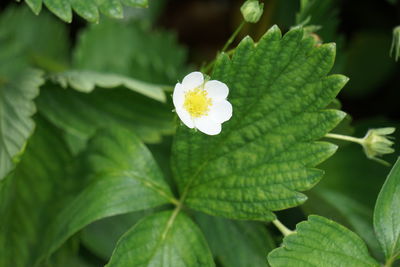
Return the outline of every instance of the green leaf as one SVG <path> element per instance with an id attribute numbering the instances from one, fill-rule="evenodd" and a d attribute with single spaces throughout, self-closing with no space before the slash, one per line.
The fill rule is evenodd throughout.
<path id="1" fill-rule="evenodd" d="M 176 36 L 170 32 L 162 31 L 154 31 L 148 25 L 142 24 L 136 21 L 131 22 L 108 20 L 103 20 L 99 25 L 91 25 L 80 34 L 74 52 L 73 68 L 78 69 L 89 70 L 110 73 L 114 73 L 157 84 L 175 84 L 178 78 L 186 73 L 186 50 L 177 44 Z M 116 43 L 118 48 L 118 53 L 115 53 Z"/>
<path id="2" fill-rule="evenodd" d="M 232 267 L 237 267 L 250 266 L 254 267 L 263 266 L 267 266 L 266 257 L 267 253 L 276 247 L 272 238 L 266 229 L 265 225 L 259 222 L 238 221 L 234 221 L 222 218 L 210 216 L 200 213 L 196 213 L 195 218 L 206 238 L 214 256 L 221 265 L 221 266 Z"/>
<path id="3" fill-rule="evenodd" d="M 174 194 L 178 195 L 176 185 L 173 180 L 173 178 L 170 161 L 171 161 L 172 136 L 168 136 L 162 139 L 164 140 L 160 143 L 154 144 L 147 144 L 147 146 L 158 164 L 164 175 L 166 180 L 170 186 Z"/>
<path id="4" fill-rule="evenodd" d="M 142 220 L 124 235 L 119 241 L 107 267 L 120 266 L 158 266 L 191 267 L 202 266 L 200 267 L 215 266 L 206 242 L 198 226 L 194 224 L 192 220 L 183 213 L 176 213 L 172 211 L 164 211 L 147 217 Z"/>
<path id="5" fill-rule="evenodd" d="M 126 130 L 114 128 L 109 130 L 99 132 L 89 145 L 87 158 L 90 171 L 93 180 L 55 219 L 47 236 L 47 241 L 43 249 L 48 256 L 53 252 L 66 240 L 75 233 L 90 223 L 106 217 L 150 208 L 169 203 L 176 203 L 160 171 L 150 153 L 134 134 Z"/>
<path id="6" fill-rule="evenodd" d="M 166 97 L 163 91 L 164 86 L 160 85 L 151 84 L 117 74 L 96 72 L 92 71 L 76 71 L 73 70 L 54 74 L 50 78 L 55 82 L 59 83 L 63 88 L 67 88 L 69 86 L 81 92 L 88 93 L 92 92 L 96 86 L 104 88 L 110 88 L 122 86 L 131 90 L 158 101 L 162 102 L 166 102 Z"/>
<path id="7" fill-rule="evenodd" d="M 387 261 L 393 261 L 400 256 L 400 216 L 399 212 L 400 208 L 400 160 L 398 159 L 388 176 L 378 196 L 374 213 L 374 227 L 380 244 L 384 252 Z"/>
<path id="8" fill-rule="evenodd" d="M 87 140 L 94 135 L 97 129 L 104 127 L 123 127 L 135 132 L 143 141 L 150 143 L 155 143 L 160 141 L 163 134 L 169 134 L 174 131 L 173 124 L 173 114 L 170 107 L 166 105 L 133 92 L 129 90 L 116 88 L 111 90 L 98 89 L 89 94 L 77 92 L 69 89 L 65 90 L 55 86 L 43 87 L 37 101 L 39 112 L 54 124 L 65 131 L 70 136 L 68 137 L 72 144 L 79 143 L 78 151 L 85 147 Z"/>
<path id="9" fill-rule="evenodd" d="M 375 235 L 372 223 L 373 214 L 372 209 L 357 201 L 345 195 L 345 194 L 322 188 L 318 186 L 308 193 L 309 198 L 303 206 L 302 204 L 302 209 L 308 214 L 316 214 L 327 217 L 348 227 L 360 236 L 366 243 L 369 247 L 373 256 L 377 258 L 383 258 L 383 254 L 381 253 L 378 241 Z M 355 176 L 353 179 L 357 179 Z"/>
<path id="10" fill-rule="evenodd" d="M 118 241 L 123 234 L 134 224 L 138 221 L 145 216 L 149 214 L 154 211 L 145 210 L 147 211 L 141 211 L 109 217 L 95 222 L 89 225 L 83 230 L 81 238 L 83 244 L 95 254 L 105 260 L 108 260 L 111 256 L 114 249 Z"/>
<path id="11" fill-rule="evenodd" d="M 346 266 L 362 267 L 371 266 L 380 266 L 368 253 L 366 245 L 357 235 L 341 225 L 323 217 L 312 215 L 304 222 L 299 223 L 296 228 L 296 233 L 290 235 L 284 238 L 282 247 L 273 250 L 268 256 L 268 261 L 272 267 L 279 266 L 325 266 L 323 267 Z"/>
<path id="12" fill-rule="evenodd" d="M 34 122 L 31 117 L 37 111 L 33 99 L 39 94 L 39 86 L 43 84 L 42 72 L 35 70 L 22 70 L 19 72 L 3 74 L 0 68 L 0 180 L 4 178 L 13 168 L 17 160 L 18 155 L 23 152 L 25 146 L 28 139 L 34 130 Z"/>
<path id="13" fill-rule="evenodd" d="M 99 20 L 99 14 L 100 12 L 110 17 L 117 18 L 123 18 L 123 10 L 122 5 L 125 5 L 135 7 L 148 7 L 148 0 L 109 0 L 105 1 L 93 0 L 25 0 L 25 1 L 35 14 L 40 14 L 42 3 L 53 13 L 61 19 L 66 22 L 70 23 L 72 20 L 72 9 L 79 15 L 90 22 L 95 22 L 96 24 Z"/>
<path id="14" fill-rule="evenodd" d="M 30 139 L 25 152 L 13 173 L 0 182 L 0 234 L 0 266 L 8 266 L 19 267 L 34 266 L 34 262 L 39 253 L 39 248 L 42 242 L 44 234 L 57 212 L 64 204 L 78 182 L 82 184 L 82 179 L 76 179 L 68 174 L 69 164 L 71 160 L 71 156 L 58 131 L 48 123 L 37 117 L 37 128 L 34 134 Z"/>
<path id="15" fill-rule="evenodd" d="M 60 71 L 64 69 L 69 57 L 69 42 L 67 28 L 65 24 L 59 21 L 46 11 L 39 16 L 34 15 L 27 7 L 10 5 L 1 15 L 0 20 L 0 33 L 1 39 L 11 41 L 13 46 L 18 47 L 22 58 L 25 62 L 40 68 L 51 71 Z"/>
<path id="16" fill-rule="evenodd" d="M 218 58 L 211 78 L 226 83 L 230 89 L 229 101 L 233 104 L 233 118 L 223 125 L 222 133 L 216 136 L 209 136 L 193 131 L 182 125 L 178 128 L 173 148 L 172 165 L 182 198 L 187 206 L 209 214 L 236 219 L 272 220 L 274 216 L 273 211 L 285 209 L 299 205 L 306 200 L 306 196 L 298 191 L 308 190 L 318 182 L 324 172 L 313 167 L 328 158 L 335 152 L 336 146 L 326 142 L 315 142 L 336 126 L 343 118 L 345 114 L 339 110 L 323 109 L 332 101 L 348 79 L 340 75 L 326 76 L 334 63 L 335 49 L 334 43 L 314 47 L 312 39 L 303 36 L 303 31 L 299 28 L 289 31 L 282 39 L 280 30 L 274 25 L 262 38 L 257 45 L 247 36 L 239 45 L 231 58 L 224 54 Z"/>

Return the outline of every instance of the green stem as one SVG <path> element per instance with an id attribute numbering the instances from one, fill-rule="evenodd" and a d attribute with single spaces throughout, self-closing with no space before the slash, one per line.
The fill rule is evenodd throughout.
<path id="1" fill-rule="evenodd" d="M 363 145 L 364 142 L 362 138 L 357 138 L 349 136 L 337 134 L 329 133 L 325 135 L 326 138 L 330 138 L 335 139 L 347 141 L 358 143 L 358 144 Z"/>
<path id="2" fill-rule="evenodd" d="M 204 73 L 208 73 L 215 64 L 217 56 L 215 59 L 201 69 L 201 72 Z M 234 50 L 235 49 L 232 49 L 228 51 L 227 50 L 226 54 L 229 55 L 233 54 Z"/>
<path id="3" fill-rule="evenodd" d="M 182 209 L 182 205 L 183 204 L 179 203 L 174 210 L 171 216 L 168 220 L 166 226 L 166 227 L 163 232 L 161 238 L 163 239 L 161 240 L 165 240 L 169 231 L 173 225 L 174 222 L 177 216 L 181 210 Z"/>
<path id="4" fill-rule="evenodd" d="M 285 237 L 291 234 L 295 233 L 295 231 L 290 230 L 277 219 L 273 220 L 272 222 L 279 230 Z"/>
<path id="5" fill-rule="evenodd" d="M 227 41 L 221 51 L 221 52 L 225 52 L 226 50 L 229 46 L 234 40 L 245 24 L 245 21 L 242 21 L 241 23 L 235 31 Z"/>
<path id="6" fill-rule="evenodd" d="M 240 25 L 238 27 L 230 37 L 224 45 L 222 49 L 219 53 L 222 53 L 226 51 L 230 45 L 235 39 L 245 24 L 247 22 L 243 21 L 242 21 Z M 215 59 L 201 69 L 201 72 L 206 73 L 208 73 L 210 70 L 214 65 L 216 61 L 217 60 Z M 229 54 L 233 52 L 235 50 L 233 49 L 227 52 L 227 54 Z M 217 54 L 217 56 L 216 58 L 219 56 Z"/>
<path id="7" fill-rule="evenodd" d="M 395 255 L 394 255 L 390 258 L 386 260 L 385 265 L 382 266 L 384 267 L 391 267 L 396 260 L 399 255 L 399 253 Z"/>

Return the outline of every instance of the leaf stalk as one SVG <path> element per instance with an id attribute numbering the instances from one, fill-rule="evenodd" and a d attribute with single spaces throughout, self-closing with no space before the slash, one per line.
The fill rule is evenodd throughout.
<path id="1" fill-rule="evenodd" d="M 348 141 L 356 143 L 363 145 L 363 140 L 362 138 L 358 138 L 344 135 L 338 134 L 329 133 L 324 136 L 327 138 L 329 138 L 341 140 Z"/>
<path id="2" fill-rule="evenodd" d="M 285 237 L 291 234 L 295 233 L 296 232 L 289 229 L 284 225 L 277 219 L 273 220 L 272 222 L 278 229 L 283 235 Z"/>
<path id="3" fill-rule="evenodd" d="M 230 44 L 234 41 L 236 37 L 242 29 L 246 22 L 244 21 L 241 22 L 241 23 L 235 31 L 230 37 L 225 44 L 221 51 L 221 53 L 226 51 Z"/>

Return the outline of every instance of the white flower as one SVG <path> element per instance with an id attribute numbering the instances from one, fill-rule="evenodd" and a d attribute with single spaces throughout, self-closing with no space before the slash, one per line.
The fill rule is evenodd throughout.
<path id="1" fill-rule="evenodd" d="M 205 81 L 202 72 L 193 72 L 184 77 L 182 83 L 177 83 L 174 90 L 173 97 L 173 101 L 176 112 L 184 124 L 190 128 L 195 128 L 204 133 L 210 135 L 215 135 L 221 133 L 221 124 L 231 118 L 232 114 L 232 106 L 226 99 L 230 89 L 222 82 L 215 80 Z"/>

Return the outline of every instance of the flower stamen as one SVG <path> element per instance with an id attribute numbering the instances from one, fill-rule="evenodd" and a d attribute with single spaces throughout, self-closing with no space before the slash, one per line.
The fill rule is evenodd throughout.
<path id="1" fill-rule="evenodd" d="M 185 93 L 185 98 L 183 106 L 191 116 L 191 117 L 196 118 L 201 117 L 207 115 L 209 111 L 212 104 L 211 98 L 208 97 L 208 95 L 207 91 L 202 89 L 198 87 Z"/>

